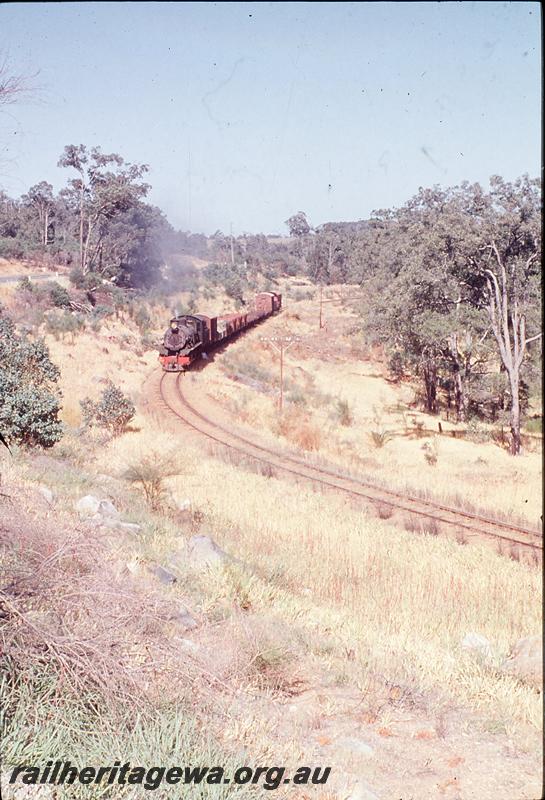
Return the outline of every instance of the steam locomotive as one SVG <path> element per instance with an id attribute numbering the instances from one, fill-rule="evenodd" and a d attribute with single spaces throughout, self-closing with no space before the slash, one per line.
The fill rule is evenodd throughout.
<path id="1" fill-rule="evenodd" d="M 282 295 L 274 292 L 263 292 L 256 295 L 253 307 L 248 311 L 214 317 L 210 317 L 200 314 L 178 316 L 171 319 L 169 329 L 165 332 L 161 349 L 158 357 L 164 371 L 173 372 L 184 371 L 210 349 L 248 327 L 280 310 L 282 302 Z"/>

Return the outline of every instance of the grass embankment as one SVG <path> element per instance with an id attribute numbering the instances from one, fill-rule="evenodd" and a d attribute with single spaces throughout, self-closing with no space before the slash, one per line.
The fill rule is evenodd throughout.
<path id="1" fill-rule="evenodd" d="M 73 346 L 52 340 L 52 356 L 62 368 L 66 421 L 77 424 L 79 399 L 99 394 L 102 379 L 110 377 L 132 395 L 140 409 L 128 432 L 115 439 L 72 431 L 44 460 L 19 453 L 3 464 L 4 486 L 14 499 L 6 508 L 1 567 L 22 591 L 10 592 L 3 634 L 10 647 L 2 688 L 4 713 L 3 764 L 65 759 L 92 764 L 110 763 L 119 758 L 141 764 L 199 764 L 333 763 L 337 772 L 330 796 L 345 797 L 351 780 L 363 775 L 337 743 L 343 734 L 363 736 L 377 749 L 373 764 L 365 767 L 382 798 L 398 797 L 401 786 L 431 797 L 439 778 L 423 774 L 419 746 L 437 762 L 457 748 L 493 788 L 496 743 L 516 742 L 518 758 L 511 763 L 518 796 L 531 798 L 539 763 L 541 701 L 535 689 L 498 669 L 514 640 L 541 631 L 541 571 L 496 555 L 492 550 L 409 533 L 359 511 L 338 497 L 314 493 L 309 487 L 262 474 L 250 466 L 236 468 L 209 453 L 172 424 L 156 406 L 151 414 L 145 382 L 155 366 L 155 353 L 136 354 L 136 344 L 120 342 L 118 329 L 105 330 L 78 336 Z M 182 558 L 173 560 L 178 582 L 164 587 L 146 568 L 153 564 L 169 565 L 191 534 L 206 533 L 239 561 L 211 571 L 189 569 Z M 71 510 L 73 501 L 89 492 L 112 499 L 127 520 L 143 525 L 138 536 L 81 524 Z M 128 468 L 155 454 L 177 465 L 174 476 L 163 479 L 167 495 L 157 511 L 123 478 Z M 492 645 L 489 659 L 465 652 L 460 641 L 471 630 L 487 637 Z M 389 445 L 361 453 L 386 473 L 400 452 Z M 272 395 L 250 392 L 248 423 L 263 419 Z M 354 423 L 346 427 L 330 418 L 331 436 L 367 432 L 353 398 Z M 182 605 L 198 623 L 194 630 L 180 631 L 173 618 Z M 226 357 L 255 346 L 256 330 L 224 352 Z M 52 507 L 37 497 L 35 484 L 46 483 L 58 497 Z M 202 374 L 212 392 L 223 353 Z M 318 426 L 320 409 L 306 408 L 307 424 Z M 339 443 L 328 437 L 320 454 L 333 455 Z M 392 756 L 404 765 L 403 775 L 391 774 Z M 531 477 L 527 455 L 514 468 Z M 456 443 L 472 448 L 473 462 L 483 454 L 473 443 Z M 191 508 L 179 513 L 175 502 L 188 498 Z M 223 787 L 208 787 L 211 796 L 222 797 Z M 231 397 L 231 389 L 223 377 L 222 392 Z M 441 459 L 429 475 L 441 476 Z M 478 496 L 467 479 L 466 496 Z M 278 795 L 295 796 L 293 786 Z M 314 384 L 321 395 L 318 370 Z M 86 786 L 81 797 L 93 797 Z"/>
<path id="2" fill-rule="evenodd" d="M 465 657 L 459 643 L 465 632 L 477 630 L 494 643 L 496 666 L 506 655 L 511 642 L 541 628 L 539 569 L 530 569 L 477 546 L 463 547 L 438 537 L 413 535 L 368 516 L 337 497 L 315 493 L 307 488 L 232 467 L 185 446 L 183 474 L 168 481 L 177 500 L 189 497 L 204 514 L 202 525 L 225 548 L 244 561 L 256 566 L 258 577 L 248 589 L 250 606 L 271 611 L 279 604 L 283 614 L 301 621 L 302 608 L 312 629 L 314 616 L 320 610 L 327 628 L 334 630 L 340 649 L 354 649 L 362 672 L 371 667 L 392 681 L 408 682 L 422 689 L 440 691 L 454 700 L 486 709 L 489 713 L 539 724 L 539 705 L 533 692 L 514 685 L 497 672 Z M 149 449 L 172 448 L 170 435 L 151 429 L 132 439 L 126 438 L 113 442 L 98 460 L 97 467 L 122 470 L 124 465 Z M 175 544 L 168 536 L 155 538 L 153 545 L 163 559 Z"/>
<path id="3" fill-rule="evenodd" d="M 264 331 L 257 327 L 239 339 L 196 376 L 201 391 L 209 397 L 219 415 L 226 411 L 239 423 L 255 429 L 271 444 L 281 442 L 387 486 L 425 495 L 457 506 L 540 528 L 542 509 L 542 461 L 540 451 L 528 452 L 516 460 L 491 440 L 499 427 L 483 423 L 457 424 L 443 414 L 438 417 L 421 412 L 415 402 L 415 389 L 411 383 L 386 381 L 382 364 L 375 362 L 362 343 L 357 318 L 338 300 L 327 306 L 329 329 L 318 332 L 314 304 L 308 300 L 295 301 L 288 298 L 283 315 L 267 323 L 267 335 L 291 333 L 301 340 L 286 350 L 284 368 L 284 415 L 278 415 L 279 360 L 276 352 L 260 339 Z M 439 436 L 438 421 L 444 433 Z"/>

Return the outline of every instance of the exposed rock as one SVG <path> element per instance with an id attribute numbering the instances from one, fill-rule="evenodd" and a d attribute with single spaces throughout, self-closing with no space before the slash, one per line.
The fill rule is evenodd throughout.
<path id="1" fill-rule="evenodd" d="M 168 555 L 167 563 L 168 567 L 182 573 L 187 566 L 187 561 L 184 555 L 184 551 L 172 552 Z"/>
<path id="2" fill-rule="evenodd" d="M 374 751 L 372 747 L 362 740 L 352 737 L 343 737 L 337 740 L 336 744 L 341 748 L 365 757 L 369 758 L 373 757 Z"/>
<path id="3" fill-rule="evenodd" d="M 138 524 L 134 523 L 120 521 L 116 521 L 116 527 L 122 530 L 132 533 L 138 533 L 142 530 L 142 526 Z"/>
<path id="4" fill-rule="evenodd" d="M 513 647 L 509 655 L 502 665 L 502 670 L 507 673 L 512 675 L 537 688 L 542 689 L 543 683 L 543 665 L 542 642 L 541 636 L 535 635 L 518 640 Z"/>
<path id="5" fill-rule="evenodd" d="M 379 800 L 378 796 L 372 790 L 368 785 L 361 781 L 360 781 L 344 796 L 346 800 Z"/>
<path id="6" fill-rule="evenodd" d="M 192 630 L 198 627 L 198 623 L 190 613 L 185 609 L 181 609 L 179 613 L 175 615 L 171 620 L 184 631 Z"/>
<path id="7" fill-rule="evenodd" d="M 163 567 L 159 565 L 151 565 L 147 567 L 152 574 L 153 574 L 159 579 L 162 584 L 168 585 L 173 583 L 177 581 L 176 576 Z"/>
<path id="8" fill-rule="evenodd" d="M 170 553 L 167 563 L 168 567 L 182 573 L 188 570 L 198 570 L 210 568 L 216 568 L 224 564 L 238 564 L 243 566 L 242 562 L 228 554 L 213 541 L 210 537 L 203 535 L 197 535 L 192 537 L 176 551 Z"/>
<path id="9" fill-rule="evenodd" d="M 111 501 L 104 499 L 100 500 L 95 495 L 86 495 L 78 500 L 75 504 L 75 508 L 81 516 L 87 517 L 116 518 L 119 513 Z"/>
<path id="10" fill-rule="evenodd" d="M 81 516 L 92 516 L 97 514 L 100 504 L 100 500 L 92 495 L 86 495 L 78 500 L 75 504 L 75 508 Z"/>
<path id="11" fill-rule="evenodd" d="M 132 534 L 139 533 L 143 527 L 135 523 L 125 522 L 115 518 L 101 516 L 100 512 L 86 519 L 86 520 L 94 525 L 113 529 L 122 530 Z"/>
<path id="12" fill-rule="evenodd" d="M 44 485 L 39 485 L 37 488 L 39 493 L 41 494 L 48 504 L 52 505 L 55 499 L 55 495 L 53 491 L 48 487 Z"/>
<path id="13" fill-rule="evenodd" d="M 120 515 L 118 511 L 111 501 L 104 499 L 99 502 L 98 512 L 101 516 L 114 518 Z"/>
<path id="14" fill-rule="evenodd" d="M 182 638 L 179 643 L 181 647 L 185 650 L 190 653 L 196 653 L 200 649 L 197 643 L 187 639 Z"/>
<path id="15" fill-rule="evenodd" d="M 462 648 L 470 652 L 476 653 L 486 659 L 492 655 L 491 646 L 489 640 L 485 637 L 478 633 L 470 632 L 465 635 L 461 642 Z"/>
<path id="16" fill-rule="evenodd" d="M 187 560 L 189 565 L 193 567 L 198 567 L 217 566 L 231 560 L 227 553 L 220 548 L 210 537 L 201 535 L 191 537 L 186 546 Z"/>

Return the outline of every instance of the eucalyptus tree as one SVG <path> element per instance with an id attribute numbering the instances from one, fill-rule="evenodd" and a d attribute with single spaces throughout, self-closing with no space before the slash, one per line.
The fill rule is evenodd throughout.
<path id="1" fill-rule="evenodd" d="M 322 283 L 345 283 L 348 278 L 346 244 L 343 232 L 332 223 L 318 228 L 309 245 L 307 256 L 308 268 L 308 274 L 314 281 Z"/>
<path id="2" fill-rule="evenodd" d="M 81 145 L 67 145 L 58 163 L 60 167 L 71 168 L 76 171 L 77 177 L 70 179 L 68 188 L 63 193 L 64 199 L 70 204 L 78 220 L 80 269 L 84 275 L 94 269 L 106 228 L 103 223 L 113 219 L 119 214 L 127 211 L 146 195 L 149 189 L 148 184 L 142 182 L 142 177 L 149 170 L 147 165 L 127 164 L 119 154 L 103 154 L 99 147 L 89 148 Z"/>
<path id="3" fill-rule="evenodd" d="M 288 227 L 290 236 L 297 237 L 299 238 L 308 235 L 312 229 L 309 223 L 305 212 L 300 211 L 290 217 L 284 222 Z"/>
<path id="4" fill-rule="evenodd" d="M 139 201 L 125 211 L 118 214 L 113 218 L 103 222 L 104 231 L 100 241 L 95 268 L 98 274 L 114 280 L 116 284 L 135 287 L 150 287 L 157 282 L 164 259 L 164 245 L 172 234 L 172 228 L 159 208 Z"/>
<path id="5" fill-rule="evenodd" d="M 387 216 L 375 243 L 378 256 L 372 278 L 366 284 L 371 294 L 370 305 L 373 323 L 384 341 L 404 355 L 423 379 L 428 411 L 437 410 L 437 383 L 448 378 L 452 384 L 458 420 L 466 419 L 469 411 L 471 386 L 474 379 L 501 367 L 507 373 L 510 402 L 511 453 L 520 453 L 521 397 L 521 376 L 528 354 L 528 346 L 540 338 L 541 183 L 526 176 L 509 183 L 498 176 L 491 178 L 488 192 L 478 184 L 463 183 L 458 187 L 422 189 L 400 209 Z"/>
<path id="6" fill-rule="evenodd" d="M 474 305 L 485 309 L 497 348 L 497 356 L 508 376 L 510 395 L 510 408 L 511 454 L 519 454 L 521 446 L 521 377 L 529 352 L 528 346 L 542 337 L 541 322 L 541 182 L 526 175 L 513 182 L 507 182 L 498 176 L 491 177 L 489 193 L 476 186 L 472 190 L 472 209 L 465 247 L 465 258 L 469 268 L 466 278 L 469 299 Z"/>
<path id="7" fill-rule="evenodd" d="M 55 214 L 56 203 L 53 194 L 53 186 L 44 180 L 29 189 L 26 195 L 23 195 L 21 199 L 24 206 L 33 210 L 36 214 L 38 227 L 38 235 L 41 245 L 47 246 L 49 239 L 50 230 Z"/>

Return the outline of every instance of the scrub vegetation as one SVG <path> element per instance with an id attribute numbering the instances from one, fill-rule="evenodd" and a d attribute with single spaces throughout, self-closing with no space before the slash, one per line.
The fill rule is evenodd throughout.
<path id="1" fill-rule="evenodd" d="M 147 168 L 93 146 L 67 145 L 58 159 L 67 183 L 59 193 L 42 181 L 16 199 L 0 193 L 0 328 L 0 432 L 10 450 L 2 447 L 0 637 L 2 648 L 2 768 L 60 758 L 100 765 L 122 758 L 142 764 L 285 764 L 335 765 L 323 798 L 361 797 L 356 787 L 363 771 L 382 800 L 402 796 L 409 784 L 415 797 L 437 796 L 456 786 L 460 797 L 537 797 L 540 788 L 542 710 L 539 680 L 505 667 L 516 640 L 540 636 L 542 583 L 540 568 L 461 537 L 448 541 L 434 523 L 396 522 L 386 505 L 375 514 L 336 495 L 322 494 L 241 456 L 223 454 L 172 419 L 158 397 L 157 350 L 169 317 L 183 313 L 217 314 L 247 307 L 256 291 L 275 289 L 283 294 L 283 313 L 266 321 L 267 334 L 294 336 L 281 364 L 261 325 L 246 332 L 183 378 L 188 397 L 226 428 L 308 461 L 383 485 L 535 527 L 541 518 L 542 443 L 540 299 L 541 183 L 531 178 L 421 190 L 401 208 L 376 211 L 368 220 L 313 226 L 302 211 L 286 220 L 288 236 L 200 234 L 174 230 L 160 210 L 147 203 Z M 205 786 L 199 797 L 226 797 L 230 789 Z M 280 785 L 278 797 L 309 797 Z M 99 797 L 102 789 L 81 787 L 81 797 Z M 118 786 L 108 797 L 132 796 Z M 203 546 L 213 561 L 197 560 Z"/>

